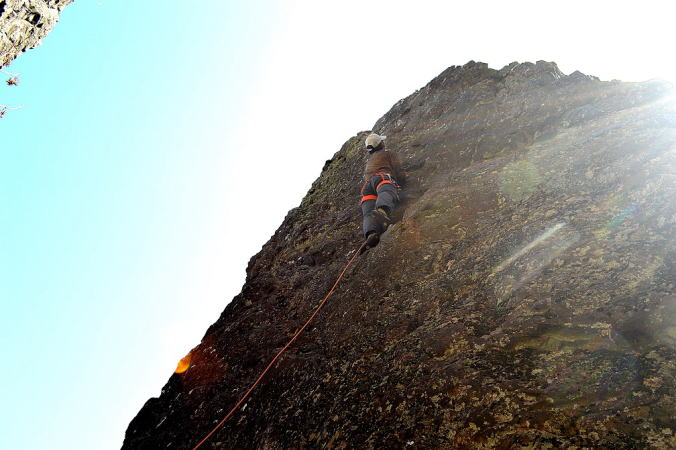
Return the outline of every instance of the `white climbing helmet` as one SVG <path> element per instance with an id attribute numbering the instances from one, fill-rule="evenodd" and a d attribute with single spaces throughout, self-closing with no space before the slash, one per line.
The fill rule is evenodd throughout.
<path id="1" fill-rule="evenodd" d="M 370 133 L 367 137 L 365 141 L 365 145 L 367 149 L 376 148 L 387 138 L 383 135 L 379 135 L 375 133 Z"/>

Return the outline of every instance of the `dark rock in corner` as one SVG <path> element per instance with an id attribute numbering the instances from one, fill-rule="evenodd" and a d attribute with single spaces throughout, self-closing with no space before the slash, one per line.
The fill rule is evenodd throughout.
<path id="1" fill-rule="evenodd" d="M 59 14 L 63 8 L 74 0 L 1 0 L 0 5 L 0 68 L 6 66 L 22 52 L 40 45 L 43 39 L 57 23 Z"/>

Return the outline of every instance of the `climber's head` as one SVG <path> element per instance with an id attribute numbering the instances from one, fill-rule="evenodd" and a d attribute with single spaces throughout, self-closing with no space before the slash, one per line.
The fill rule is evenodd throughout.
<path id="1" fill-rule="evenodd" d="M 382 136 L 375 133 L 371 133 L 366 137 L 365 144 L 366 148 L 370 153 L 374 151 L 382 149 L 384 146 L 384 141 L 387 136 Z"/>

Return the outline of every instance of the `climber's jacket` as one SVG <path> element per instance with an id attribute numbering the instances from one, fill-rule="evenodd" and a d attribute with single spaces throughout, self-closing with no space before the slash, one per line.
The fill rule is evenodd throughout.
<path id="1" fill-rule="evenodd" d="M 382 173 L 389 174 L 402 185 L 405 181 L 403 174 L 399 160 L 395 153 L 390 152 L 384 149 L 372 151 L 365 167 L 365 180 L 369 180 L 374 175 Z"/>

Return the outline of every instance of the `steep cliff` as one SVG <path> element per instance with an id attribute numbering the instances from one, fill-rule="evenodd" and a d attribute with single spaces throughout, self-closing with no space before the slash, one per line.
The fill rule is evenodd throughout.
<path id="1" fill-rule="evenodd" d="M 74 0 L 0 0 L 0 68 L 8 64 L 22 52 L 40 45 L 42 40 L 54 26 L 58 20 L 59 11 Z"/>
<path id="2" fill-rule="evenodd" d="M 676 306 L 674 256 L 676 209 L 676 110 L 671 85 L 659 82 L 631 83 L 601 81 L 578 72 L 565 76 L 554 64 L 540 61 L 491 69 L 479 62 L 448 68 L 425 87 L 395 104 L 372 128 L 387 136 L 388 147 L 400 154 L 409 177 L 396 220 L 377 247 L 361 255 L 314 324 L 287 353 L 242 409 L 214 435 L 204 448 L 509 448 L 529 444 L 537 447 L 674 448 L 674 359 Z M 124 449 L 191 448 L 224 416 L 272 357 L 307 318 L 361 241 L 359 204 L 364 132 L 349 139 L 327 164 L 298 208 L 291 210 L 274 236 L 249 263 L 246 284 L 192 352 L 189 370 L 171 376 L 159 398 L 151 398 L 127 428 Z"/>

